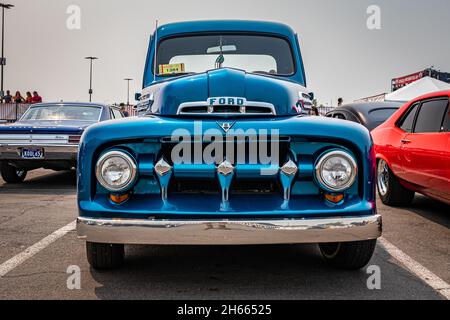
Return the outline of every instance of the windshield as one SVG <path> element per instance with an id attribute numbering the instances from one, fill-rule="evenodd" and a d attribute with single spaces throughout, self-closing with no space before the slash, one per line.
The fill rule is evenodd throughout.
<path id="1" fill-rule="evenodd" d="M 160 76 L 167 76 L 190 73 L 202 73 L 213 69 L 226 68 L 234 68 L 244 70 L 251 73 L 263 73 L 267 74 L 288 76 L 295 73 L 295 66 L 291 48 L 288 41 L 278 37 L 257 35 L 198 35 L 196 36 L 190 36 L 171 38 L 160 41 L 157 57 L 157 74 Z"/>
<path id="2" fill-rule="evenodd" d="M 101 109 L 100 107 L 68 106 L 43 106 L 39 107 L 33 107 L 28 110 L 24 115 L 21 120 L 23 121 L 34 120 L 43 120 L 58 121 L 67 120 L 90 121 L 98 121 L 100 117 Z"/>

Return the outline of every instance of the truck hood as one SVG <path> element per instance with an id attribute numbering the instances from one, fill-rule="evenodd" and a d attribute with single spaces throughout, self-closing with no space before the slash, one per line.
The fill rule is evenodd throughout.
<path id="1" fill-rule="evenodd" d="M 166 81 L 159 82 L 149 87 L 143 91 L 143 96 L 153 97 L 153 104 L 151 110 L 153 114 L 168 115 L 177 115 L 180 105 L 187 103 L 206 103 L 210 98 L 225 97 L 243 98 L 247 101 L 252 102 L 256 102 L 273 105 L 277 115 L 290 115 L 302 113 L 296 107 L 303 94 L 308 93 L 306 88 L 292 81 L 279 77 L 249 73 L 241 70 L 227 68 L 223 68 L 199 74 L 185 76 L 167 79 Z"/>

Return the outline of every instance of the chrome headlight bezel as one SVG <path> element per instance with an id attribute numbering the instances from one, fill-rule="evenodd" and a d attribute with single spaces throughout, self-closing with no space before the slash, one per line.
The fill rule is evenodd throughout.
<path id="1" fill-rule="evenodd" d="M 353 156 L 349 152 L 338 150 L 334 150 L 325 153 L 321 156 L 317 162 L 315 170 L 316 172 L 316 178 L 319 183 L 323 189 L 327 191 L 334 192 L 342 192 L 347 190 L 353 186 L 356 181 L 356 179 L 358 172 L 358 167 L 356 162 Z M 322 174 L 324 165 L 329 159 L 335 157 L 339 157 L 345 159 L 350 165 L 352 169 L 351 174 L 349 179 L 346 183 L 339 187 L 335 187 L 328 184 L 324 179 Z"/>
<path id="2" fill-rule="evenodd" d="M 137 168 L 136 161 L 127 153 L 122 151 L 114 150 L 115 151 L 110 151 L 102 155 L 97 162 L 96 167 L 96 177 L 98 182 L 102 187 L 111 192 L 120 192 L 129 190 L 133 186 L 136 181 L 137 177 Z M 110 160 L 113 158 L 120 158 L 126 162 L 129 167 L 130 171 L 130 176 L 125 183 L 118 186 L 111 185 L 107 182 L 103 176 L 102 171 L 104 165 L 106 161 Z"/>

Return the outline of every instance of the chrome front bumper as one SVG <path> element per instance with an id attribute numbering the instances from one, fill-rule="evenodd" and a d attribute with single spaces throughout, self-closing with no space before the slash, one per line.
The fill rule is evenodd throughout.
<path id="1" fill-rule="evenodd" d="M 315 243 L 344 242 L 371 240 L 379 238 L 382 233 L 382 219 L 380 215 L 372 215 L 363 217 L 345 217 L 313 219 L 257 220 L 210 220 L 206 221 L 188 220 L 136 220 L 100 219 L 79 217 L 77 221 L 78 238 L 91 242 L 117 244 L 177 245 L 245 245 L 268 244 Z"/>
<path id="2" fill-rule="evenodd" d="M 29 144 L 0 144 L 0 160 L 20 161 L 35 161 L 32 159 L 25 159 L 21 158 L 21 149 L 25 148 L 29 149 L 40 148 L 44 148 L 44 158 L 38 160 L 38 161 L 55 160 L 65 160 L 76 161 L 77 159 L 78 150 L 79 146 L 77 145 L 61 144 L 63 145 L 51 145 Z"/>

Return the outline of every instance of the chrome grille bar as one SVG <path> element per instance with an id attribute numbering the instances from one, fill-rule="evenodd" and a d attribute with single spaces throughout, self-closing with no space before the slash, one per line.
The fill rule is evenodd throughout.
<path id="1" fill-rule="evenodd" d="M 210 105 L 206 102 L 194 102 L 182 103 L 179 107 L 177 113 L 179 115 L 228 115 L 232 114 L 239 115 L 276 115 L 276 110 L 273 104 L 269 103 L 262 102 L 246 101 L 244 105 Z M 234 109 L 228 112 L 222 112 L 225 108 Z"/>

